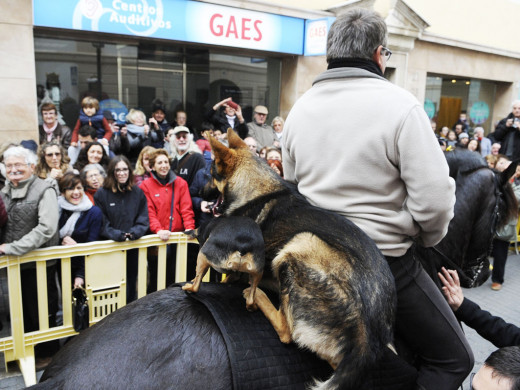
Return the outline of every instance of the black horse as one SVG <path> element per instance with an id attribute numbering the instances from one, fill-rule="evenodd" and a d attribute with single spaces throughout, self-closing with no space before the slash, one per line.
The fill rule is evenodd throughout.
<path id="1" fill-rule="evenodd" d="M 480 286 L 489 278 L 489 256 L 491 252 L 492 241 L 497 230 L 503 227 L 513 218 L 517 218 L 518 203 L 509 182 L 516 170 L 517 162 L 513 162 L 504 172 L 496 172 L 489 168 L 485 161 L 478 153 L 469 151 L 465 149 L 459 149 L 445 154 L 450 170 L 450 176 L 456 180 L 456 201 L 454 209 L 454 217 L 450 222 L 447 234 L 442 241 L 433 248 L 422 249 L 421 261 L 425 269 L 435 281 L 439 284 L 437 273 L 442 266 L 457 270 L 463 287 L 469 288 Z"/>
<path id="2" fill-rule="evenodd" d="M 294 345 L 281 344 L 274 329 L 260 312 L 250 313 L 245 309 L 240 286 L 208 285 L 197 294 L 188 295 L 177 286 L 151 294 L 115 312 L 96 325 L 84 331 L 59 351 L 43 375 L 36 389 L 91 388 L 132 388 L 147 389 L 189 388 L 234 389 L 301 389 L 312 383 L 313 378 L 327 378 L 330 374 L 330 367 L 310 353 L 298 350 Z M 450 168 L 450 175 L 457 181 L 455 214 L 445 238 L 433 249 L 424 250 L 424 265 L 435 280 L 437 270 L 442 266 L 458 270 L 465 285 L 476 286 L 484 282 L 488 275 L 489 262 L 487 258 L 494 232 L 516 214 L 517 203 L 508 181 L 514 172 L 516 164 L 512 164 L 504 173 L 494 173 L 476 153 L 457 150 L 446 155 Z M 415 370 L 394 356 L 390 357 L 374 377 L 369 378 L 366 388 L 397 389 L 413 389 Z"/>

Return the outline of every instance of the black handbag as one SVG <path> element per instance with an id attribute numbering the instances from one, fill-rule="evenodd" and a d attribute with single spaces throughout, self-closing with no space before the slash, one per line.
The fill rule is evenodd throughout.
<path id="1" fill-rule="evenodd" d="M 81 287 L 77 287 L 72 290 L 72 299 L 73 319 L 73 323 L 74 329 L 78 332 L 89 327 L 89 313 L 88 298 L 85 289 Z"/>

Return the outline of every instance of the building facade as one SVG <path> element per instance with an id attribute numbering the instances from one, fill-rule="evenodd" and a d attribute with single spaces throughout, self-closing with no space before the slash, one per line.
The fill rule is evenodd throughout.
<path id="1" fill-rule="evenodd" d="M 327 30 L 334 18 L 355 6 L 373 8 L 384 17 L 389 27 L 389 46 L 393 53 L 385 77 L 408 90 L 424 103 L 427 114 L 441 125 L 451 126 L 462 110 L 467 111 L 473 125 L 482 125 L 489 133 L 497 121 L 509 113 L 511 101 L 520 97 L 520 49 L 484 46 L 428 32 L 433 29 L 428 15 L 421 14 L 402 0 L 368 0 L 352 1 L 323 9 L 300 9 L 290 0 L 275 3 L 256 1 L 225 1 L 158 0 L 145 2 L 133 0 L 5 0 L 0 5 L 0 25 L 3 35 L 0 51 L 0 77 L 4 104 L 0 106 L 2 142 L 37 138 L 38 108 L 42 101 L 53 101 L 59 108 L 62 121 L 73 127 L 79 111 L 81 99 L 88 95 L 98 98 L 117 121 L 124 121 L 125 109 L 139 108 L 150 115 L 152 101 L 159 98 L 166 106 L 168 119 L 173 121 L 176 110 L 185 110 L 191 127 L 198 128 L 207 110 L 220 100 L 230 96 L 242 106 L 246 119 L 251 120 L 253 106 L 260 104 L 269 107 L 271 120 L 276 114 L 286 117 L 295 101 L 312 85 L 312 80 L 327 67 L 324 55 Z"/>

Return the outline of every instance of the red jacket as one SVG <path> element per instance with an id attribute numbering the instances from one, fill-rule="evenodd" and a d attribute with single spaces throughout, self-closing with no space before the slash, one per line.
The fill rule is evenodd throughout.
<path id="1" fill-rule="evenodd" d="M 192 203 L 187 182 L 170 171 L 168 183 L 163 186 L 153 175 L 141 183 L 140 187 L 147 198 L 149 215 L 150 229 L 154 234 L 161 230 L 169 230 L 170 221 L 171 199 L 171 189 L 173 181 L 174 188 L 173 221 L 171 231 L 176 232 L 193 229 L 195 228 L 194 213 L 192 207 Z"/>

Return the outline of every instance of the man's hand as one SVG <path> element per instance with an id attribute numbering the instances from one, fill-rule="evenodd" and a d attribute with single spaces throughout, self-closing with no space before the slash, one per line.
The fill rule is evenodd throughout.
<path id="1" fill-rule="evenodd" d="M 5 254 L 6 244 L 1 244 L 0 247 L 0 255 L 1 255 Z"/>
<path id="2" fill-rule="evenodd" d="M 157 120 L 155 118 L 151 117 L 150 119 L 149 117 L 149 122 L 151 126 L 152 124 L 154 128 L 157 129 L 159 128 Z"/>
<path id="3" fill-rule="evenodd" d="M 512 127 L 514 122 L 514 119 L 512 118 L 508 118 L 506 121 L 505 126 L 508 127 Z"/>
<path id="4" fill-rule="evenodd" d="M 160 239 L 164 241 L 168 241 L 169 238 L 171 233 L 169 230 L 159 230 L 157 233 Z"/>
<path id="5" fill-rule="evenodd" d="M 201 203 L 201 211 L 205 213 L 210 213 L 211 211 L 211 206 L 215 203 L 211 202 L 203 201 Z"/>
<path id="6" fill-rule="evenodd" d="M 84 285 L 84 279 L 80 277 L 76 277 L 74 280 L 74 288 L 81 287 Z"/>
<path id="7" fill-rule="evenodd" d="M 440 279 L 443 284 L 442 291 L 445 296 L 450 307 L 455 311 L 460 307 L 464 299 L 464 295 L 460 286 L 460 281 L 456 270 L 447 270 L 442 266 L 442 273 L 439 272 L 438 275 Z"/>
<path id="8" fill-rule="evenodd" d="M 109 143 L 107 139 L 106 138 L 102 138 L 102 139 L 98 141 L 103 145 L 108 146 Z"/>
<path id="9" fill-rule="evenodd" d="M 62 245 L 76 245 L 77 243 L 76 241 L 69 236 L 65 236 L 62 241 Z"/>

